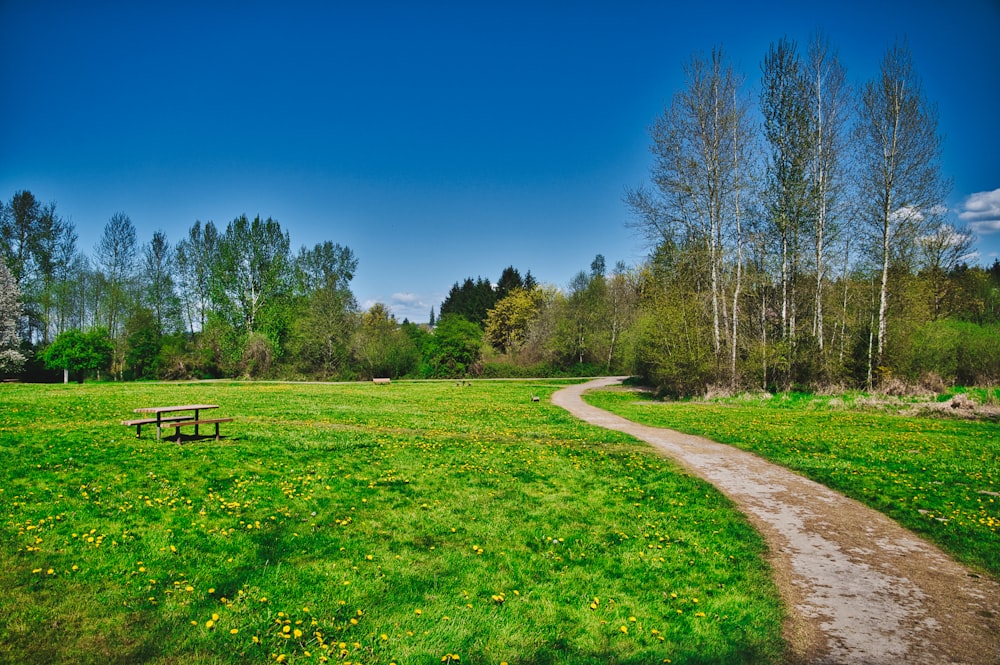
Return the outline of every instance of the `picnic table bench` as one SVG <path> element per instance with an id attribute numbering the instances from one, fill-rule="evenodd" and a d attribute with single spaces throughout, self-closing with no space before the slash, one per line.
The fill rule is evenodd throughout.
<path id="1" fill-rule="evenodd" d="M 134 409 L 135 413 L 146 414 L 152 414 L 156 416 L 122 421 L 123 425 L 136 427 L 136 436 L 140 438 L 142 425 L 155 425 L 157 432 L 157 440 L 161 439 L 161 432 L 164 427 L 174 427 L 177 444 L 181 444 L 181 427 L 193 426 L 195 436 L 199 436 L 199 425 L 213 424 L 215 428 L 215 439 L 219 440 L 220 436 L 219 425 L 224 422 L 232 422 L 233 418 L 229 417 L 219 418 L 208 418 L 200 417 L 200 411 L 216 409 L 219 405 L 205 404 L 146 407 Z M 163 415 L 185 411 L 193 411 L 193 415 Z"/>

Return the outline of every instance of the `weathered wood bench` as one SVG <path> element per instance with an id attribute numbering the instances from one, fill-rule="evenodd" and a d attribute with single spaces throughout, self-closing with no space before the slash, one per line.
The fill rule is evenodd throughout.
<path id="1" fill-rule="evenodd" d="M 230 416 L 225 418 L 219 418 L 192 420 L 182 420 L 170 422 L 161 421 L 165 427 L 173 427 L 175 430 L 176 443 L 179 445 L 182 439 L 180 428 L 188 426 L 195 426 L 195 437 L 199 434 L 198 429 L 199 425 L 214 424 L 215 428 L 215 432 L 214 437 L 217 442 L 220 438 L 220 423 L 234 421 Z"/>
<path id="2" fill-rule="evenodd" d="M 374 384 L 385 385 L 387 385 L 391 383 L 391 379 L 389 378 L 373 378 L 372 380 Z"/>
<path id="3" fill-rule="evenodd" d="M 156 418 L 147 418 L 145 419 L 141 419 L 125 420 L 120 423 L 124 426 L 136 426 L 136 438 L 141 438 L 141 430 L 143 425 L 157 425 L 158 421 Z M 190 418 L 190 416 L 169 416 L 167 417 L 162 417 L 158 420 L 161 425 L 168 424 L 172 421 L 180 421 Z"/>

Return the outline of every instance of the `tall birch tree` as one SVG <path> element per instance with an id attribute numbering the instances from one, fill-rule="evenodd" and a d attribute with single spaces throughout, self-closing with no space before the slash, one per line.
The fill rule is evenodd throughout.
<path id="1" fill-rule="evenodd" d="M 739 161 L 734 156 L 741 133 L 734 128 L 744 120 L 745 108 L 738 103 L 738 93 L 742 80 L 720 48 L 715 48 L 708 59 L 696 54 L 684 68 L 686 87 L 677 93 L 650 129 L 654 162 L 652 169 L 653 191 L 642 188 L 629 191 L 625 198 L 636 217 L 635 226 L 656 244 L 666 243 L 676 246 L 701 247 L 705 258 L 704 272 L 709 283 L 713 349 L 719 360 L 723 348 L 724 318 L 723 270 L 734 217 L 734 195 L 741 186 L 738 176 Z"/>
<path id="2" fill-rule="evenodd" d="M 781 250 L 781 306 L 782 336 L 794 342 L 797 330 L 796 284 L 801 264 L 800 238 L 812 218 L 813 196 L 809 175 L 810 159 L 812 153 L 808 93 L 808 86 L 795 42 L 783 38 L 776 43 L 772 43 L 762 65 L 760 105 L 764 123 L 764 132 L 769 148 L 767 168 L 766 203 L 770 221 L 778 236 Z"/>
<path id="3" fill-rule="evenodd" d="M 925 97 L 905 40 L 887 49 L 878 75 L 864 85 L 860 99 L 856 146 L 858 150 L 859 192 L 863 208 L 862 214 L 873 239 L 872 245 L 880 270 L 877 313 L 877 342 L 874 354 L 869 354 L 869 369 L 884 366 L 886 360 L 888 316 L 891 293 L 890 277 L 892 265 L 909 267 L 919 240 L 929 229 L 939 226 L 949 185 L 942 176 L 940 167 L 942 140 L 937 128 L 937 110 Z"/>
<path id="4" fill-rule="evenodd" d="M 818 33 L 810 41 L 806 68 L 813 153 L 811 169 L 812 185 L 816 203 L 813 225 L 815 271 L 815 285 L 813 323 L 813 333 L 820 351 L 824 351 L 825 345 L 823 301 L 825 284 L 827 277 L 827 244 L 836 231 L 837 216 L 840 211 L 844 178 L 843 156 L 848 116 L 850 109 L 850 88 L 846 81 L 846 73 L 836 53 L 822 34 Z"/>

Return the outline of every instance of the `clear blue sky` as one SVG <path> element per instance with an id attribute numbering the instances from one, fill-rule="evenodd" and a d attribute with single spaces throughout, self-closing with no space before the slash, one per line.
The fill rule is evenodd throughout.
<path id="1" fill-rule="evenodd" d="M 646 250 L 625 226 L 624 189 L 644 182 L 650 163 L 647 128 L 683 80 L 681 68 L 691 55 L 721 45 L 756 89 L 760 63 L 770 43 L 786 35 L 803 45 L 820 28 L 838 50 L 853 83 L 872 77 L 888 44 L 906 36 L 928 97 L 939 105 L 945 172 L 955 180 L 950 203 L 955 217 L 975 206 L 981 262 L 992 263 L 1000 245 L 1000 0 L 806 3 L 469 1 L 449 2 L 75 2 L 0 0 L 0 198 L 26 188 L 76 224 L 80 249 L 90 255 L 106 221 L 118 210 L 129 214 L 143 243 L 161 229 L 176 243 L 197 218 L 222 227 L 241 214 L 275 217 L 290 233 L 294 249 L 329 239 L 351 247 L 361 263 L 352 287 L 363 305 L 383 301 L 400 317 L 423 322 L 455 282 L 471 275 L 496 279 L 507 264 L 532 273 L 541 281 L 563 287 L 600 252 L 608 262 L 639 263 Z"/>

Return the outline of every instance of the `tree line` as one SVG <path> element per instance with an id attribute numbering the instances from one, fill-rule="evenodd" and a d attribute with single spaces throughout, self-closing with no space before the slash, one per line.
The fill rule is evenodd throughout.
<path id="1" fill-rule="evenodd" d="M 876 76 L 852 88 L 835 48 L 819 33 L 802 49 L 789 38 L 773 42 L 761 61 L 756 96 L 721 49 L 693 57 L 684 67 L 685 85 L 673 95 L 651 127 L 651 184 L 628 190 L 625 201 L 633 214 L 632 225 L 647 238 L 653 253 L 647 265 L 636 352 L 637 366 L 657 384 L 683 394 L 711 384 L 737 388 L 750 386 L 889 385 L 894 379 L 935 381 L 996 381 L 1000 376 L 997 318 L 998 263 L 989 270 L 967 266 L 974 237 L 948 221 L 945 200 L 951 184 L 941 171 L 941 142 L 935 106 L 927 99 L 905 40 L 887 47 Z"/>
<path id="2" fill-rule="evenodd" d="M 238 376 L 266 376 L 276 371 L 328 378 L 346 373 L 358 307 L 350 288 L 358 262 L 350 248 L 328 241 L 292 252 L 289 235 L 276 220 L 239 216 L 221 229 L 212 222 L 195 222 L 174 246 L 161 230 L 140 246 L 132 220 L 124 213 L 112 214 L 90 258 L 77 249 L 75 227 L 57 214 L 54 204 L 42 205 L 30 191 L 18 191 L 8 203 L 0 203 L 3 269 L 17 296 L 16 309 L 5 305 L 2 318 L 17 335 L 20 358 L 1 368 L 7 373 L 42 379 L 52 370 L 127 379 Z"/>
<path id="3" fill-rule="evenodd" d="M 383 303 L 362 311 L 349 287 L 359 264 L 351 249 L 329 241 L 293 252 L 289 236 L 274 219 L 238 217 L 223 228 L 196 221 L 175 245 L 161 231 L 139 246 L 131 220 L 123 212 L 111 216 L 91 258 L 78 251 L 73 226 L 25 190 L 0 205 L 3 263 L 0 272 L 0 373 L 45 378 L 60 370 L 125 379 L 241 376 L 322 379 L 552 375 L 618 373 L 639 375 L 668 394 L 691 395 L 711 387 L 779 389 L 828 386 L 890 387 L 894 382 L 985 383 L 1000 381 L 1000 261 L 988 268 L 969 265 L 972 235 L 948 222 L 944 202 L 950 184 L 941 172 L 936 110 L 925 97 L 905 41 L 888 47 L 876 77 L 853 88 L 835 49 L 819 34 L 801 52 L 795 41 L 780 39 L 763 55 L 755 97 L 721 49 L 693 57 L 684 67 L 685 81 L 650 127 L 651 183 L 627 190 L 624 203 L 633 216 L 630 226 L 648 240 L 649 255 L 638 267 L 617 263 L 609 270 L 602 254 L 563 287 L 544 285 L 509 265 L 494 283 L 481 276 L 457 281 L 428 325 L 397 320 Z"/>

